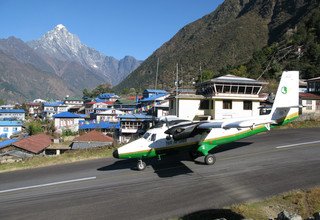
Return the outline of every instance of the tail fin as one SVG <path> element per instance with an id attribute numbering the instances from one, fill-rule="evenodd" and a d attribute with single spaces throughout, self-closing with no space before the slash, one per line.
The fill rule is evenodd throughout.
<path id="1" fill-rule="evenodd" d="M 274 121 L 278 124 L 285 124 L 295 119 L 299 116 L 299 71 L 284 71 L 281 78 L 276 95 L 270 115 L 272 121 Z"/>

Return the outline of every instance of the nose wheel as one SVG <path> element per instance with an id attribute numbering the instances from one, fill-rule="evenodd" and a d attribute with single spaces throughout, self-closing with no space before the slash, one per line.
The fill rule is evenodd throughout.
<path id="1" fill-rule="evenodd" d="M 146 163 L 141 160 L 139 160 L 137 164 L 137 168 L 139 171 L 143 171 L 146 167 Z"/>

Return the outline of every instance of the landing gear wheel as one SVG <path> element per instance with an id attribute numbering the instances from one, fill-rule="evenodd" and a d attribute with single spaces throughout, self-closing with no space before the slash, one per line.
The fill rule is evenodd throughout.
<path id="1" fill-rule="evenodd" d="M 141 160 L 139 160 L 137 164 L 137 168 L 139 171 L 143 171 L 146 167 L 146 163 Z"/>
<path id="2" fill-rule="evenodd" d="M 214 155 L 210 154 L 206 155 L 208 156 L 205 156 L 204 162 L 208 165 L 213 165 L 216 161 L 216 159 Z"/>

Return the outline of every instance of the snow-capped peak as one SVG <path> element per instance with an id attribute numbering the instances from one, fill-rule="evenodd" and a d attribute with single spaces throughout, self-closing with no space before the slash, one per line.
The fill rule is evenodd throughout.
<path id="1" fill-rule="evenodd" d="M 54 28 L 59 31 L 62 29 L 66 29 L 66 28 L 63 24 L 59 24 Z"/>

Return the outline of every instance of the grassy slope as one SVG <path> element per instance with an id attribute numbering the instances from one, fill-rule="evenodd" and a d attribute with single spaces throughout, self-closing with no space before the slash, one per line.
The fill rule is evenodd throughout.
<path id="1" fill-rule="evenodd" d="M 305 190 L 300 190 L 289 192 L 276 196 L 271 197 L 266 199 L 262 201 L 233 205 L 229 208 L 234 212 L 240 214 L 246 218 L 253 219 L 272 219 L 278 216 L 276 215 L 284 210 L 285 210 L 291 213 L 296 213 L 300 215 L 305 219 L 311 216 L 316 212 L 319 212 L 320 208 L 320 187 L 316 187 L 311 189 Z"/>

